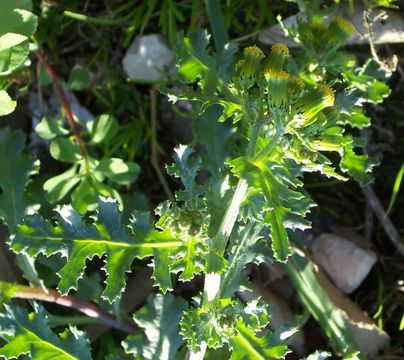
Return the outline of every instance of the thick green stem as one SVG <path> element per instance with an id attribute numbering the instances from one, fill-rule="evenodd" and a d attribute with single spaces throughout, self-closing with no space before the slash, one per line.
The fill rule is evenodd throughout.
<path id="1" fill-rule="evenodd" d="M 243 179 L 239 180 L 232 198 L 223 218 L 218 232 L 216 236 L 213 240 L 213 247 L 219 255 L 223 255 L 229 238 L 234 226 L 238 216 L 241 203 L 246 195 L 247 189 L 247 181 Z"/>
<path id="2" fill-rule="evenodd" d="M 283 135 L 285 131 L 285 129 L 282 124 L 281 121 L 280 116 L 279 116 L 275 114 L 274 117 L 275 125 L 275 129 L 276 127 L 275 133 L 271 140 L 269 144 L 257 154 L 253 156 L 255 161 L 256 160 L 260 160 L 269 154 L 274 148 L 278 143 L 280 139 Z"/>
<path id="3" fill-rule="evenodd" d="M 213 240 L 212 249 L 219 255 L 224 255 L 228 240 L 231 234 L 239 214 L 241 204 L 245 197 L 248 189 L 248 185 L 245 179 L 240 178 L 237 184 L 231 200 L 226 210 L 217 234 Z M 221 275 L 213 272 L 205 275 L 205 281 L 202 307 L 208 306 L 216 300 L 220 294 L 221 282 Z M 256 149 L 256 145 L 262 126 L 262 121 L 256 121 L 253 126 L 253 131 L 247 151 L 247 156 L 253 158 Z M 207 347 L 207 343 L 201 343 L 199 352 L 189 352 L 186 358 L 189 360 L 203 360 Z"/>

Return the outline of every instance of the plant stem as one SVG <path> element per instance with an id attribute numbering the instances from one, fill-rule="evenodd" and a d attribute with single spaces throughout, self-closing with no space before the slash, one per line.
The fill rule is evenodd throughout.
<path id="1" fill-rule="evenodd" d="M 131 17 L 132 19 L 134 14 L 133 12 L 126 15 L 122 17 L 113 19 L 114 18 L 93 17 L 85 15 L 86 14 L 77 13 L 69 11 L 64 11 L 64 15 L 73 19 L 87 23 L 89 23 L 97 25 L 109 26 L 120 25 L 125 22 L 129 20 Z"/>
<path id="2" fill-rule="evenodd" d="M 240 178 L 237 184 L 231 200 L 224 215 L 217 234 L 213 240 L 212 249 L 219 255 L 223 256 L 227 245 L 228 240 L 231 234 L 238 217 L 241 204 L 245 197 L 248 189 L 248 184 L 246 180 L 242 178 Z M 205 275 L 205 281 L 203 298 L 202 303 L 202 307 L 208 306 L 215 301 L 220 294 L 221 284 L 221 275 L 212 272 Z M 254 156 L 257 142 L 262 126 L 262 121 L 261 120 L 254 122 L 251 138 L 247 151 L 247 156 L 251 158 Z M 191 360 L 203 360 L 207 347 L 207 343 L 201 343 L 199 352 L 188 352 L 186 359 Z"/>
<path id="3" fill-rule="evenodd" d="M 65 316 L 51 315 L 48 320 L 48 324 L 51 328 L 61 326 L 73 325 L 76 326 L 91 324 L 95 324 L 99 323 L 99 320 L 95 318 L 90 318 L 87 316 L 80 315 L 74 316 Z"/>
<path id="4" fill-rule="evenodd" d="M 151 153 L 150 158 L 151 156 L 151 163 L 168 198 L 173 202 L 175 201 L 175 197 L 174 197 L 166 180 L 160 168 L 158 160 L 157 145 L 157 93 L 155 87 L 151 87 L 149 90 L 150 100 L 150 107 L 151 129 Z"/>
<path id="5" fill-rule="evenodd" d="M 75 139 L 80 151 L 83 158 L 85 172 L 87 173 L 89 170 L 88 154 L 86 148 L 82 139 L 80 133 L 79 129 L 74 119 L 73 113 L 69 102 L 67 98 L 64 90 L 58 77 L 49 62 L 45 55 L 38 51 L 34 51 L 33 53 L 44 67 L 47 72 L 51 78 L 53 82 L 56 92 L 62 104 L 69 125 L 73 132 Z"/>
<path id="6" fill-rule="evenodd" d="M 260 160 L 266 156 L 272 151 L 279 141 L 280 139 L 283 135 L 285 130 L 282 124 L 281 123 L 280 116 L 275 114 L 274 115 L 275 129 L 276 127 L 275 133 L 268 145 L 257 154 L 252 156 L 255 160 Z"/>
<path id="7" fill-rule="evenodd" d="M 69 295 L 61 295 L 55 290 L 50 289 L 45 291 L 43 289 L 21 285 L 17 285 L 3 282 L 0 282 L 0 292 L 5 292 L 6 296 L 23 299 L 37 300 L 54 303 L 63 306 L 75 309 L 89 317 L 94 318 L 110 326 L 130 334 L 133 334 L 137 332 L 137 326 L 133 323 L 128 323 L 118 322 L 116 318 L 106 312 L 95 305 L 86 301 L 81 300 Z"/>
<path id="8" fill-rule="evenodd" d="M 239 213 L 240 206 L 246 194 L 247 190 L 247 181 L 244 179 L 239 179 L 235 190 L 232 198 L 223 218 L 217 234 L 213 240 L 213 248 L 219 253 L 217 254 L 223 255 L 229 238 Z"/>

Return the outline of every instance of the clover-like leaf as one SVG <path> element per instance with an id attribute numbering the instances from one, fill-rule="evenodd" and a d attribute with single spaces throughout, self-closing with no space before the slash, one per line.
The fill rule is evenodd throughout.
<path id="1" fill-rule="evenodd" d="M 16 106 L 16 101 L 11 98 L 6 91 L 2 90 L 0 90 L 0 116 L 8 115 L 9 114 L 14 111 L 14 110 Z"/>
<path id="2" fill-rule="evenodd" d="M 0 76 L 8 75 L 23 65 L 27 58 L 29 53 L 29 38 L 33 35 L 36 30 L 37 24 L 37 17 L 27 9 L 31 9 L 30 2 L 23 2 L 8 0 L 0 1 L 0 12 L 2 15 L 2 21 L 0 24 Z"/>

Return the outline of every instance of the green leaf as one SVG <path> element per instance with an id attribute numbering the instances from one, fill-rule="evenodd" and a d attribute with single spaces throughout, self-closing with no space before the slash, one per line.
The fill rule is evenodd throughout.
<path id="1" fill-rule="evenodd" d="M 257 210 L 261 219 L 270 226 L 271 230 L 272 246 L 275 258 L 279 261 L 286 261 L 291 252 L 286 229 L 289 228 L 293 230 L 298 228 L 303 230 L 308 227 L 308 223 L 305 219 L 306 214 L 308 213 L 312 204 L 310 197 L 296 190 L 304 184 L 291 173 L 286 165 L 281 163 L 282 159 L 278 163 L 272 160 L 259 160 L 251 161 L 243 157 L 240 157 L 229 162 L 233 172 L 238 176 L 245 177 L 248 182 L 250 189 L 247 195 L 247 204 L 252 208 L 256 206 L 251 203 L 260 204 Z M 262 197 L 266 200 L 262 201 Z"/>
<path id="2" fill-rule="evenodd" d="M 29 11 L 16 8 L 18 4 L 11 5 L 8 1 L 0 3 L 0 12 L 2 15 L 2 21 L 0 24 L 0 75 L 3 76 L 8 75 L 18 68 L 23 65 L 27 58 L 29 53 L 29 43 L 28 38 L 32 36 L 36 29 L 37 25 L 37 17 Z"/>
<path id="3" fill-rule="evenodd" d="M 132 234 L 123 223 L 116 201 L 101 198 L 99 202 L 99 208 L 96 216 L 91 224 L 86 224 L 83 218 L 69 206 L 64 206 L 57 209 L 58 214 L 56 226 L 37 215 L 27 217 L 17 230 L 16 235 L 12 237 L 11 248 L 18 253 L 26 253 L 35 258 L 40 252 L 48 256 L 59 253 L 68 260 L 59 272 L 60 280 L 58 287 L 61 293 L 66 294 L 71 289 L 77 289 L 78 281 L 83 275 L 87 259 L 93 259 L 96 255 L 100 258 L 106 256 L 105 264 L 103 268 L 106 274 L 106 286 L 102 295 L 106 299 L 112 303 L 119 298 L 125 284 L 125 273 L 131 271 L 131 264 L 134 259 L 152 256 L 156 252 L 179 247 L 181 243 L 166 230 L 161 232 L 151 229 L 145 233 L 138 234 L 134 225 Z"/>
<path id="4" fill-rule="evenodd" d="M 185 281 L 191 280 L 195 275 L 205 271 L 206 256 L 208 252 L 208 240 L 202 228 L 203 215 L 199 211 L 195 210 L 190 211 L 179 207 L 167 201 L 161 204 L 156 210 L 156 215 L 160 216 L 158 221 L 155 226 L 163 230 L 170 230 L 178 236 L 182 240 L 181 245 L 174 249 L 170 249 L 165 253 L 160 252 L 159 256 L 154 256 L 154 263 L 155 269 L 154 274 L 155 282 L 161 289 L 164 292 L 172 288 L 170 273 L 181 273 L 178 280 Z"/>
<path id="5" fill-rule="evenodd" d="M 21 153 L 24 147 L 24 137 L 23 133 L 19 131 L 13 132 L 8 128 L 2 128 L 0 132 L 0 187 L 2 191 L 0 195 L 0 216 L 6 223 L 11 233 L 15 230 L 16 225 L 23 219 L 27 206 L 27 201 L 25 188 L 30 176 L 36 173 L 38 168 L 39 162 L 35 162 L 28 156 Z"/>
<path id="6" fill-rule="evenodd" d="M 217 52 L 220 52 L 228 41 L 228 35 L 222 11 L 220 2 L 213 0 L 206 0 L 206 8 L 209 20 L 210 25 L 212 29 L 215 44 Z"/>
<path id="7" fill-rule="evenodd" d="M 318 322 L 329 338 L 333 341 L 337 348 L 342 354 L 346 354 L 357 349 L 357 346 L 342 311 L 333 304 L 320 284 L 310 262 L 295 252 L 293 254 L 293 262 L 286 263 L 286 269 L 292 282 L 296 288 L 301 299 L 304 305 Z"/>
<path id="8" fill-rule="evenodd" d="M 231 341 L 238 333 L 238 327 L 243 325 L 254 333 L 262 330 L 269 322 L 269 315 L 267 306 L 257 300 L 250 301 L 245 305 L 239 301 L 230 299 L 219 299 L 214 303 L 210 304 L 209 306 L 186 311 L 181 321 L 181 333 L 187 341 L 188 348 L 195 352 L 199 351 L 203 342 L 210 348 L 217 349 L 222 347 Z"/>
<path id="9" fill-rule="evenodd" d="M 74 190 L 71 195 L 72 204 L 73 208 L 79 212 L 80 214 L 84 214 L 88 211 L 94 211 L 97 207 L 97 203 L 99 195 L 99 190 L 92 184 L 97 180 L 91 179 L 87 178 L 81 179 L 80 183 Z M 110 195 L 110 192 L 105 192 L 107 193 L 101 194 L 106 196 Z"/>
<path id="10" fill-rule="evenodd" d="M 167 172 L 171 175 L 181 179 L 185 189 L 177 192 L 176 196 L 178 201 L 193 201 L 204 191 L 196 184 L 195 179 L 201 167 L 201 163 L 200 159 L 195 160 L 191 160 L 190 156 L 193 152 L 192 148 L 186 145 L 181 145 L 175 148 L 175 152 L 174 159 L 176 163 L 167 167 Z"/>
<path id="11" fill-rule="evenodd" d="M 49 179 L 44 183 L 43 188 L 46 192 L 46 199 L 52 204 L 60 201 L 80 182 L 80 178 L 77 174 L 77 166 L 75 165 L 69 169 L 65 172 L 59 175 L 53 177 Z"/>
<path id="12" fill-rule="evenodd" d="M 12 100 L 11 98 L 6 91 L 2 90 L 0 90 L 0 116 L 8 115 L 9 114 L 13 112 L 16 106 L 16 101 Z"/>
<path id="13" fill-rule="evenodd" d="M 140 171 L 140 168 L 138 164 L 131 162 L 125 162 L 121 159 L 117 158 L 113 158 L 109 159 L 104 159 L 100 161 L 95 170 L 100 171 L 104 175 L 114 182 L 121 185 L 128 185 L 134 181 L 137 177 Z"/>
<path id="14" fill-rule="evenodd" d="M 154 285 L 159 287 L 159 288 L 164 295 L 169 291 L 173 290 L 173 288 L 170 270 L 170 251 L 160 251 L 154 253 L 153 262 L 153 266 L 154 270 L 152 276 L 154 280 Z"/>
<path id="15" fill-rule="evenodd" d="M 383 102 L 384 98 L 388 97 L 390 95 L 391 91 L 389 87 L 386 83 L 379 81 L 374 81 L 368 86 L 367 91 L 367 102 L 377 104 Z"/>
<path id="16" fill-rule="evenodd" d="M 370 158 L 366 155 L 357 155 L 352 148 L 352 145 L 348 145 L 343 148 L 341 155 L 341 162 L 340 164 L 341 170 L 345 171 L 363 186 L 367 185 L 373 181 L 373 175 L 369 174 L 374 166 L 378 164 L 378 161 L 373 158 Z"/>
<path id="17" fill-rule="evenodd" d="M 249 223 L 236 234 L 233 234 L 230 239 L 228 265 L 226 270 L 222 276 L 221 281 L 220 298 L 229 298 L 233 296 L 235 292 L 240 290 L 241 287 L 247 283 L 247 277 L 244 271 L 245 268 L 248 263 L 254 263 L 258 264 L 264 261 L 264 258 L 268 259 L 269 257 L 264 256 L 266 248 L 268 247 L 267 242 L 263 240 L 261 234 L 262 226 Z"/>
<path id="18" fill-rule="evenodd" d="M 365 115 L 361 109 L 362 108 L 354 107 L 352 111 L 349 116 L 349 123 L 353 126 L 360 128 L 367 127 L 371 125 L 371 119 L 367 116 Z"/>
<path id="19" fill-rule="evenodd" d="M 175 49 L 175 52 L 177 56 L 177 63 L 179 67 L 178 72 L 181 77 L 187 82 L 191 82 L 201 77 L 206 73 L 209 72 L 209 68 L 206 63 L 209 63 L 209 58 L 206 52 L 206 48 L 209 42 L 209 36 L 205 31 L 197 30 L 190 37 L 186 37 L 179 40 Z"/>
<path id="20" fill-rule="evenodd" d="M 220 117 L 219 116 L 219 121 L 222 122 L 233 116 L 233 124 L 237 123 L 242 118 L 243 112 L 241 105 L 229 101 L 223 100 L 218 100 L 214 103 L 216 103 L 222 106 L 223 110 L 223 111 Z"/>
<path id="21" fill-rule="evenodd" d="M 6 50 L 7 50 L 18 45 L 27 39 L 27 37 L 19 34 L 9 33 L 3 34 L 5 35 L 0 36 L 0 52 Z"/>
<path id="22" fill-rule="evenodd" d="M 71 71 L 69 77 L 68 82 L 67 84 L 70 89 L 74 91 L 80 91 L 86 88 L 90 85 L 92 78 L 92 74 L 86 69 L 80 66 L 75 66 Z"/>
<path id="23" fill-rule="evenodd" d="M 328 352 L 319 350 L 316 350 L 316 351 L 305 358 L 303 359 L 306 360 L 324 360 L 330 357 L 332 354 Z"/>
<path id="24" fill-rule="evenodd" d="M 136 357 L 141 355 L 144 359 L 153 360 L 170 360 L 179 359 L 179 355 L 178 350 L 184 341 L 179 334 L 179 321 L 184 312 L 188 307 L 187 302 L 180 298 L 176 298 L 170 294 L 163 295 L 153 295 L 149 297 L 145 306 L 135 313 L 134 318 L 135 322 L 144 330 L 144 334 L 129 337 L 124 341 L 123 346 L 126 352 L 132 354 Z"/>
<path id="25" fill-rule="evenodd" d="M 88 122 L 87 124 L 90 134 L 91 138 L 90 142 L 93 144 L 98 144 L 106 142 L 115 136 L 119 129 L 119 125 L 116 119 L 112 115 L 106 114 L 102 114 L 93 121 Z"/>
<path id="26" fill-rule="evenodd" d="M 51 331 L 48 324 L 48 315 L 45 311 L 42 306 L 35 305 L 35 313 L 27 314 L 26 310 L 21 308 L 5 305 L 5 312 L 0 313 L 0 336 L 4 338 L 8 343 L 0 348 L 0 355 L 7 359 L 18 358 L 23 355 L 27 355 L 31 359 L 35 360 L 48 359 L 73 360 L 92 360 L 88 337 L 82 332 L 73 327 L 66 330 L 58 336 Z"/>
<path id="27" fill-rule="evenodd" d="M 82 157 L 79 148 L 76 143 L 69 139 L 60 137 L 53 140 L 50 145 L 50 152 L 53 158 L 57 160 L 65 162 L 72 163 L 79 161 Z"/>
<path id="28" fill-rule="evenodd" d="M 286 355 L 291 352 L 286 345 L 279 341 L 280 340 L 269 331 L 266 335 L 260 337 L 255 334 L 253 330 L 248 327 L 242 322 L 239 320 L 236 327 L 237 331 L 237 335 L 230 339 L 230 347 L 232 350 L 232 354 L 230 360 L 259 360 L 280 359 L 284 359 Z"/>
<path id="29" fill-rule="evenodd" d="M 51 118 L 46 116 L 42 118 L 40 123 L 35 127 L 35 130 L 39 136 L 43 139 L 47 140 L 51 140 L 55 138 L 57 136 L 64 136 L 69 134 L 69 130 L 65 129 L 63 126 L 63 120 L 59 119 Z"/>
<path id="30" fill-rule="evenodd" d="M 16 1 L 11 7 L 7 4 L 3 4 L 3 0 L 0 5 L 0 10 L 4 16 L 4 18 L 0 25 L 0 36 L 4 35 L 8 33 L 18 34 L 26 37 L 26 39 L 30 37 L 35 33 L 37 26 L 37 18 L 30 10 L 19 8 Z"/>
<path id="31" fill-rule="evenodd" d="M 181 272 L 181 275 L 179 276 L 179 280 L 186 281 L 193 279 L 196 274 L 199 274 L 204 271 L 205 267 L 206 255 L 208 251 L 206 244 L 202 242 L 193 236 L 189 236 L 178 249 L 175 254 L 172 258 L 170 265 L 170 269 L 172 273 L 177 273 Z"/>
<path id="32" fill-rule="evenodd" d="M 227 155 L 226 147 L 226 143 L 231 134 L 231 130 L 227 124 L 223 124 L 217 121 L 222 112 L 221 107 L 217 105 L 209 106 L 209 107 L 193 121 L 193 132 L 195 140 L 203 144 L 206 150 L 202 156 L 202 162 L 205 168 L 210 172 L 213 177 L 217 178 L 224 167 L 224 163 Z"/>
<path id="33" fill-rule="evenodd" d="M 0 10 L 3 12 L 10 11 L 14 9 L 21 9 L 25 10 L 32 11 L 32 0 L 2 0 L 0 6 Z"/>

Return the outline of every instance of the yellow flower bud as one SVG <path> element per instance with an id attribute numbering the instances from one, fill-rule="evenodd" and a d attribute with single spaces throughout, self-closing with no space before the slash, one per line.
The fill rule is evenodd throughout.
<path id="1" fill-rule="evenodd" d="M 273 70 L 283 70 L 284 66 L 289 55 L 289 51 L 288 49 L 284 44 L 278 43 L 279 44 L 274 44 L 271 49 L 271 51 L 265 63 L 264 68 L 264 72 L 270 71 Z"/>
<path id="2" fill-rule="evenodd" d="M 285 71 L 281 70 L 269 70 L 264 73 L 264 77 L 268 82 L 268 104 L 270 108 L 285 108 L 288 104 L 288 97 L 289 99 L 288 90 L 288 79 L 289 75 Z"/>
<path id="3" fill-rule="evenodd" d="M 251 46 L 244 49 L 244 59 L 239 62 L 239 68 L 242 76 L 247 77 L 252 77 L 256 76 L 259 70 L 261 61 L 265 56 L 261 49 L 256 46 Z M 237 70 L 237 65 L 236 68 Z"/>
<path id="4" fill-rule="evenodd" d="M 307 94 L 299 98 L 294 105 L 293 109 L 296 114 L 299 114 L 305 118 L 304 127 L 311 123 L 310 120 L 322 110 L 326 108 L 334 105 L 335 96 L 332 88 L 326 85 L 319 85 L 319 86 Z"/>

